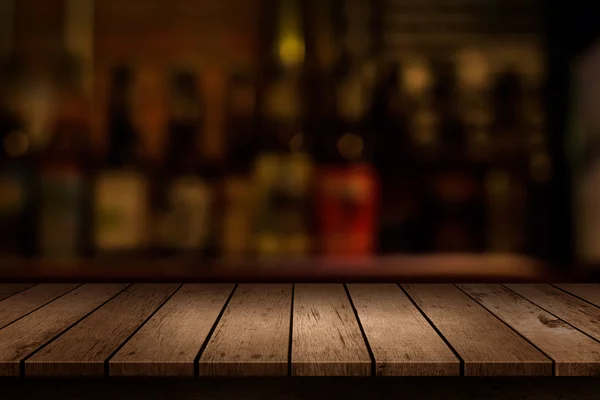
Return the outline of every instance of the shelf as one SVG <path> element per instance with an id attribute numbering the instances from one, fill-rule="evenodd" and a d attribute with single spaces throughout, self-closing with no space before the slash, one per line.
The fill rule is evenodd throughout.
<path id="1" fill-rule="evenodd" d="M 394 256 L 351 260 L 315 258 L 296 260 L 246 261 L 227 261 L 205 262 L 178 257 L 170 258 L 113 258 L 72 260 L 68 261 L 5 259 L 0 261 L 0 281 L 9 282 L 31 281 L 36 282 L 132 282 L 308 282 L 504 282 L 548 282 L 556 280 L 566 281 L 566 277 L 558 275 L 541 262 L 523 256 L 511 255 L 487 255 L 457 254 L 452 255 Z"/>

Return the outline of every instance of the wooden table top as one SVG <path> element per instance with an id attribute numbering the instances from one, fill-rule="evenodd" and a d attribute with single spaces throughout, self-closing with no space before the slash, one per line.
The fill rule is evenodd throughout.
<path id="1" fill-rule="evenodd" d="M 370 284 L 253 284 L 90 283 L 42 284 L 0 284 L 0 376 L 309 376 L 549 376 L 553 375 L 600 376 L 600 284 Z"/>

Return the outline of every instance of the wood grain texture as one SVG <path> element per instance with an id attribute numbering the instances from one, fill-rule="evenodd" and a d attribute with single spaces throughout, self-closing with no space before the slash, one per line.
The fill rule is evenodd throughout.
<path id="1" fill-rule="evenodd" d="M 33 286 L 35 284 L 0 284 L 0 301 L 5 299 L 15 294 Z"/>
<path id="2" fill-rule="evenodd" d="M 163 303 L 178 289 L 180 285 L 172 284 L 135 284 L 129 288 L 34 355 L 25 362 L 25 374 L 33 376 L 104 376 L 104 363 L 117 348 Z"/>
<path id="3" fill-rule="evenodd" d="M 600 343 L 594 340 L 547 312 L 501 285 L 464 284 L 458 286 L 489 310 L 522 335 L 555 361 L 555 374 L 563 376 L 595 376 L 600 375 Z"/>
<path id="4" fill-rule="evenodd" d="M 435 376 L 460 375 L 460 361 L 428 322 L 397 285 L 389 284 L 349 284 L 348 289 L 376 361 L 376 375 L 381 376 Z"/>
<path id="5" fill-rule="evenodd" d="M 557 284 L 553 286 L 555 286 L 583 299 L 600 307 L 600 284 Z"/>
<path id="6" fill-rule="evenodd" d="M 126 284 L 89 284 L 78 288 L 57 300 L 0 330 L 0 376 L 19 376 L 19 362 L 62 332 L 125 288 Z"/>
<path id="7" fill-rule="evenodd" d="M 120 376 L 194 376 L 194 360 L 206 339 L 234 286 L 230 284 L 189 284 L 183 286 L 125 345 L 109 362 L 109 374 Z"/>
<path id="8" fill-rule="evenodd" d="M 508 327 L 453 285 L 435 284 L 418 284 L 414 285 L 403 285 L 408 293 L 458 353 L 464 361 L 464 373 L 468 376 L 543 376 L 552 374 L 552 362 L 524 339 Z"/>
<path id="9" fill-rule="evenodd" d="M 14 295 L 0 302 L 0 328 L 4 327 L 18 319 L 73 289 L 80 285 L 76 284 L 41 284 L 30 288 Z"/>
<path id="10" fill-rule="evenodd" d="M 245 284 L 238 287 L 199 360 L 199 374 L 213 376 L 287 376 L 292 284 Z"/>
<path id="11" fill-rule="evenodd" d="M 541 284 L 511 284 L 506 286 L 517 293 L 539 306 L 545 309 L 559 318 L 580 329 L 596 339 L 600 341 L 600 308 L 594 306 L 571 295 L 549 285 Z"/>
<path id="12" fill-rule="evenodd" d="M 371 375 L 372 362 L 359 326 L 344 288 L 342 284 L 300 284 L 295 286 L 292 338 L 292 354 L 291 361 L 292 375 L 303 376 L 364 376 Z"/>

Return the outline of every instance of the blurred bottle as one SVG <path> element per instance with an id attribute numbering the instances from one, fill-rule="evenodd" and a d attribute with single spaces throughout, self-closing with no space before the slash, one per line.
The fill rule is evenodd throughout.
<path id="1" fill-rule="evenodd" d="M 95 251 L 100 254 L 129 254 L 145 250 L 148 242 L 149 186 L 145 162 L 137 131 L 132 119 L 131 110 L 131 101 L 133 85 L 133 73 L 128 67 L 120 66 L 112 69 L 108 123 L 108 139 L 109 143 L 107 156 L 102 167 L 95 178 L 93 193 L 93 243 Z"/>
<path id="2" fill-rule="evenodd" d="M 490 252 L 524 252 L 526 248 L 526 178 L 528 174 L 527 161 L 527 128 L 524 123 L 523 110 L 524 93 L 522 79 L 515 70 L 507 70 L 500 73 L 493 85 L 492 95 L 493 118 L 491 127 L 492 155 L 492 164 L 485 180 L 488 215 L 488 242 L 487 247 Z"/>
<path id="3" fill-rule="evenodd" d="M 415 103 L 420 95 L 409 90 L 410 85 L 420 84 L 407 80 L 415 77 L 407 72 L 407 66 L 392 63 L 381 79 L 377 86 L 371 112 L 377 128 L 377 147 L 374 159 L 381 178 L 382 192 L 382 207 L 380 215 L 379 249 L 383 253 L 394 253 L 417 252 L 423 250 L 423 224 L 420 218 L 422 213 L 420 198 L 420 170 L 417 161 L 416 148 L 414 144 L 414 127 L 411 122 L 417 108 Z"/>
<path id="4" fill-rule="evenodd" d="M 39 202 L 39 216 L 38 247 L 42 256 L 59 257 L 72 257 L 81 255 L 87 248 L 86 224 L 87 220 L 87 182 L 86 175 L 89 157 L 89 109 L 80 89 L 81 76 L 79 63 L 72 55 L 65 54 L 60 57 L 55 70 L 56 94 L 55 112 L 49 141 L 40 155 L 39 162 L 40 195 Z"/>
<path id="5" fill-rule="evenodd" d="M 184 71 L 173 74 L 171 89 L 171 110 L 168 128 L 169 134 L 165 164 L 167 178 L 163 193 L 166 201 L 166 209 L 160 220 L 160 233 L 159 237 L 160 247 L 170 253 L 186 253 L 204 257 L 214 253 L 214 238 L 215 232 L 213 208 L 214 203 L 214 171 L 210 171 L 205 162 L 204 166 L 198 150 L 198 139 L 203 123 L 203 107 L 196 78 L 192 72 Z"/>
<path id="6" fill-rule="evenodd" d="M 586 47 L 584 52 L 573 61 L 570 79 L 570 103 L 569 130 L 566 139 L 568 143 L 573 186 L 573 212 L 575 255 L 575 260 L 582 269 L 587 273 L 597 274 L 600 268 L 600 117 L 598 111 L 600 107 L 600 81 L 598 73 L 600 69 L 600 52 L 598 44 Z"/>
<path id="7" fill-rule="evenodd" d="M 35 220 L 33 207 L 33 177 L 31 139 L 27 132 L 25 122 L 19 113 L 15 101 L 19 84 L 21 80 L 20 67 L 14 58 L 3 60 L 0 72 L 0 216 L 0 252 L 3 256 L 32 255 L 34 248 L 33 226 Z"/>
<path id="8" fill-rule="evenodd" d="M 321 250 L 327 256 L 365 256 L 373 253 L 375 249 L 376 214 L 377 210 L 379 189 L 375 171 L 370 162 L 372 150 L 369 146 L 373 128 L 369 113 L 369 86 L 362 72 L 361 65 L 353 60 L 349 52 L 345 51 L 339 61 L 335 92 L 336 98 L 336 119 L 331 131 L 326 133 L 328 143 L 327 156 L 318 171 L 318 215 Z"/>
<path id="9" fill-rule="evenodd" d="M 226 99 L 226 106 L 227 167 L 222 189 L 223 200 L 220 251 L 222 256 L 227 259 L 246 257 L 251 250 L 252 225 L 253 221 L 252 208 L 253 185 L 252 183 L 251 168 L 257 149 L 257 136 L 256 103 L 257 97 L 255 76 L 249 68 L 243 66 L 235 69 L 229 77 Z"/>
<path id="10" fill-rule="evenodd" d="M 555 176 L 554 166 L 550 154 L 547 124 L 547 118 L 543 103 L 548 96 L 544 96 L 544 82 L 540 79 L 533 81 L 533 87 L 527 92 L 527 103 L 524 114 L 524 121 L 528 134 L 527 198 L 526 223 L 527 249 L 528 254 L 548 261 L 556 256 L 556 251 L 559 247 L 557 241 L 556 206 L 557 202 L 553 193 L 553 183 Z"/>
<path id="11" fill-rule="evenodd" d="M 434 82 L 432 89 L 432 104 L 435 115 L 434 123 L 438 145 L 433 163 L 429 165 L 431 176 L 428 192 L 428 214 L 430 218 L 431 240 L 434 250 L 441 252 L 474 252 L 483 250 L 483 231 L 484 211 L 482 181 L 481 173 L 469 159 L 467 153 L 467 143 L 468 131 L 461 114 L 458 81 L 454 62 L 433 62 Z"/>
<path id="12" fill-rule="evenodd" d="M 264 91 L 263 108 L 261 112 L 261 126 L 263 138 L 263 145 L 254 167 L 257 190 L 258 213 L 257 220 L 256 249 L 259 256 L 303 256 L 309 253 L 311 246 L 311 235 L 308 215 L 309 207 L 308 198 L 312 175 L 312 161 L 307 151 L 308 139 L 304 131 L 302 78 L 305 44 L 301 27 L 300 4 L 297 0 L 279 0 L 276 20 L 277 28 L 273 40 L 274 55 Z"/>
<path id="13" fill-rule="evenodd" d="M 336 108 L 336 77 L 336 71 L 342 48 L 339 36 L 343 34 L 340 10 L 343 0 L 312 0 L 312 12 L 310 21 L 313 25 L 311 46 L 307 49 L 307 71 L 309 76 L 310 90 L 307 105 L 308 128 L 313 139 L 313 151 L 316 162 L 321 163 L 327 161 L 333 152 L 337 151 L 332 145 L 332 136 L 337 123 Z"/>
<path id="14" fill-rule="evenodd" d="M 491 126 L 493 117 L 492 91 L 493 81 L 491 73 L 491 62 L 490 55 L 482 49 L 474 48 L 466 48 L 459 52 L 456 57 L 459 68 L 460 101 L 463 116 L 468 132 L 467 146 L 469 160 L 484 167 L 492 158 Z"/>
<path id="15" fill-rule="evenodd" d="M 52 73 L 47 72 L 44 66 L 33 68 L 29 64 L 23 67 L 23 76 L 19 83 L 16 102 L 18 103 L 19 110 L 24 119 L 25 124 L 25 128 L 30 138 L 30 145 L 32 152 L 39 153 L 47 145 L 51 135 L 51 128 L 53 123 L 53 119 L 57 102 L 55 97 L 60 96 L 56 91 L 56 83 Z"/>
<path id="16" fill-rule="evenodd" d="M 556 232 L 554 226 L 554 200 L 552 194 L 551 181 L 553 174 L 552 162 L 547 149 L 537 149 L 533 148 L 530 152 L 528 159 L 527 194 L 527 219 L 526 223 L 527 249 L 528 254 L 535 257 L 546 260 L 550 260 L 554 254 L 556 241 L 555 242 Z"/>

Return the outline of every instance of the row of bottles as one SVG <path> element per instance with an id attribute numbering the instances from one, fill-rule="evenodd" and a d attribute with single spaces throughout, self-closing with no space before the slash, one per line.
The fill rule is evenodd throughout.
<path id="1" fill-rule="evenodd" d="M 170 78 L 169 121 L 165 128 L 168 137 L 161 163 L 146 156 L 140 130 L 135 121 L 131 102 L 136 89 L 135 71 L 126 67 L 117 67 L 112 70 L 107 120 L 108 148 L 105 157 L 98 157 L 89 145 L 89 110 L 83 97 L 77 88 L 77 67 L 74 59 L 68 57 L 57 67 L 61 72 L 48 142 L 39 151 L 31 145 L 24 121 L 7 101 L 2 108 L 0 174 L 2 254 L 37 254 L 50 257 L 119 254 L 146 254 L 163 255 L 190 253 L 200 256 L 257 254 L 262 256 L 305 255 L 315 250 L 312 218 L 315 165 L 312 153 L 306 145 L 299 110 L 301 102 L 295 92 L 285 93 L 288 77 L 283 74 L 269 87 L 274 98 L 258 113 L 256 108 L 257 86 L 254 74 L 244 69 L 231 73 L 226 101 L 228 146 L 226 163 L 211 161 L 202 156 L 199 146 L 204 117 L 202 91 L 197 74 L 192 71 L 175 71 Z M 360 252 L 372 253 L 373 243 L 368 243 Z M 343 253 L 330 245 L 328 253 Z M 373 242 L 372 233 L 365 232 L 367 241 Z M 326 224 L 331 225 L 328 214 L 322 214 Z"/>
<path id="2" fill-rule="evenodd" d="M 458 76 L 461 71 L 451 63 L 434 59 L 430 63 L 420 65 L 418 72 L 402 67 L 389 74 L 384 86 L 393 90 L 387 92 L 382 121 L 379 125 L 374 161 L 382 181 L 381 249 L 385 252 L 407 251 L 524 252 L 545 255 L 549 241 L 551 217 L 548 192 L 552 171 L 545 140 L 539 93 L 529 91 L 525 79 L 514 69 L 503 69 L 470 87 L 468 78 Z"/>
<path id="3" fill-rule="evenodd" d="M 551 170 L 544 142 L 541 112 L 535 110 L 541 95 L 527 85 L 518 72 L 505 68 L 486 74 L 486 60 L 474 55 L 467 68 L 450 57 L 424 56 L 425 61 L 417 65 L 382 60 L 370 38 L 371 32 L 357 1 L 354 8 L 334 3 L 310 43 L 303 31 L 301 1 L 283 0 L 277 2 L 275 29 L 269 39 L 269 55 L 257 73 L 245 67 L 230 71 L 226 94 L 226 151 L 222 160 L 207 159 L 199 150 L 206 107 L 198 73 L 190 68 L 172 71 L 169 77 L 169 122 L 164 126 L 168 139 L 160 161 L 147 156 L 143 144 L 143 131 L 135 121 L 132 100 L 138 88 L 134 66 L 115 67 L 111 72 L 107 121 L 108 152 L 100 159 L 90 147 L 87 105 L 79 90 L 78 65 L 72 57 L 63 57 L 57 66 L 55 108 L 50 140 L 39 150 L 33 145 L 21 117 L 12 112 L 8 95 L 1 109 L 0 212 L 2 252 L 50 256 L 75 256 L 89 254 L 193 254 L 199 257 L 231 256 L 288 257 L 319 254 L 352 256 L 404 252 L 543 252 L 548 243 L 548 186 Z"/>

